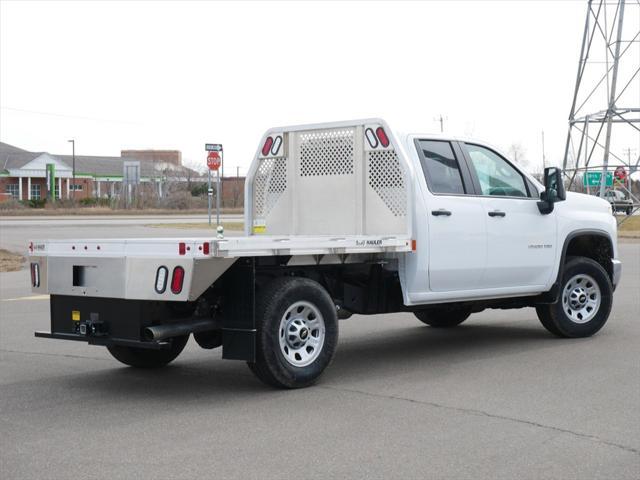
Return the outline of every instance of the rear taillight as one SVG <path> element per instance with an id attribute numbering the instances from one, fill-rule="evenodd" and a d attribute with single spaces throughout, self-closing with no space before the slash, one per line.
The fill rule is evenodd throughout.
<path id="1" fill-rule="evenodd" d="M 267 137 L 264 144 L 262 148 L 262 156 L 266 156 L 270 153 L 272 145 L 273 145 L 273 138 L 269 136 L 270 137 Z"/>
<path id="2" fill-rule="evenodd" d="M 31 276 L 31 282 L 33 287 L 39 287 L 40 285 L 40 279 L 39 264 L 37 263 L 32 263 L 30 264 Z"/>
<path id="3" fill-rule="evenodd" d="M 371 128 L 367 128 L 365 131 L 365 136 L 370 147 L 374 149 L 378 147 L 379 143 L 379 142 L 375 134 Z"/>
<path id="4" fill-rule="evenodd" d="M 273 142 L 273 144 L 270 150 L 271 154 L 275 156 L 277 155 L 279 151 L 282 144 L 282 136 L 276 136 Z"/>
<path id="5" fill-rule="evenodd" d="M 387 147 L 388 147 L 390 142 L 388 137 L 386 133 L 382 127 L 378 127 L 376 130 L 376 136 L 377 136 L 379 140 L 381 145 L 386 148 Z"/>
<path id="6" fill-rule="evenodd" d="M 166 266 L 162 266 L 157 269 L 155 284 L 155 289 L 157 293 L 162 294 L 166 290 L 168 275 L 168 270 Z"/>
<path id="7" fill-rule="evenodd" d="M 173 271 L 171 282 L 171 290 L 173 294 L 178 294 L 182 291 L 184 278 L 184 270 L 181 266 L 176 266 Z"/>
<path id="8" fill-rule="evenodd" d="M 202 245 L 202 248 L 203 254 L 208 255 L 210 252 L 210 243 L 206 242 Z"/>

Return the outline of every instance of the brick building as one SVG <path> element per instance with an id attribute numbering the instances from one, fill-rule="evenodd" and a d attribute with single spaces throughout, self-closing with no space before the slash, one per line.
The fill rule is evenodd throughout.
<path id="1" fill-rule="evenodd" d="M 161 170 L 178 168 L 182 167 L 182 155 L 180 151 L 176 150 L 121 150 L 121 157 L 135 158 L 141 160 L 153 162 L 156 167 Z"/>
<path id="2" fill-rule="evenodd" d="M 0 201 L 12 198 L 24 201 L 44 199 L 55 194 L 56 199 L 76 199 L 118 197 L 122 190 L 124 161 L 140 161 L 141 184 L 153 187 L 157 195 L 161 197 L 172 187 L 182 185 L 182 189 L 191 187 L 195 184 L 206 182 L 206 177 L 182 165 L 181 152 L 176 150 L 121 150 L 121 157 L 75 155 L 75 182 L 73 172 L 73 157 L 69 155 L 56 155 L 45 152 L 32 152 L 4 143 L 0 142 Z M 227 177 L 222 179 L 222 206 L 239 207 L 243 205 L 244 195 L 244 177 Z M 47 184 L 47 168 L 54 174 L 49 173 L 49 178 L 53 177 L 53 186 Z"/>
<path id="3" fill-rule="evenodd" d="M 119 195 L 122 183 L 124 160 L 139 160 L 135 158 L 75 155 L 75 181 L 73 169 L 73 157 L 69 155 L 54 155 L 47 152 L 30 152 L 8 144 L 0 142 L 0 200 L 10 198 L 22 200 L 40 200 L 54 195 L 58 199 L 79 199 L 95 197 L 106 197 Z M 141 183 L 153 183 L 160 191 L 164 173 L 155 167 L 152 161 L 140 161 L 140 169 Z M 47 185 L 47 169 L 51 169 L 48 177 L 53 179 L 53 185 Z"/>

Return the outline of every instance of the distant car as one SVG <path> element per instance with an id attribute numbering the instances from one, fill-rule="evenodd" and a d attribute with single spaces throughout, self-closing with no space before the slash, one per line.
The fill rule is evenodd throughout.
<path id="1" fill-rule="evenodd" d="M 620 212 L 626 213 L 626 215 L 631 215 L 633 208 L 633 204 L 632 200 L 627 198 L 623 192 L 619 190 L 610 190 L 605 193 L 605 197 L 609 202 L 611 204 L 613 213 Z"/>

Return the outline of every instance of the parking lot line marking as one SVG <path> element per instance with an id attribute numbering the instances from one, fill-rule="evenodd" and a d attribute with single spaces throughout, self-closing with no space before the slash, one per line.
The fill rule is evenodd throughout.
<path id="1" fill-rule="evenodd" d="M 29 296 L 13 298 L 5 299 L 0 300 L 0 302 L 20 301 L 37 300 L 47 300 L 51 297 L 48 295 L 35 295 L 33 296 Z"/>

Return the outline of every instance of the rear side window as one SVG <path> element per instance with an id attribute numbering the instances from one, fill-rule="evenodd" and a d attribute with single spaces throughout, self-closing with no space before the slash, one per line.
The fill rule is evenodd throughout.
<path id="1" fill-rule="evenodd" d="M 465 191 L 459 164 L 450 142 L 445 141 L 427 140 L 419 140 L 418 143 L 421 164 L 428 186 L 433 193 L 448 194 L 464 194 Z"/>

